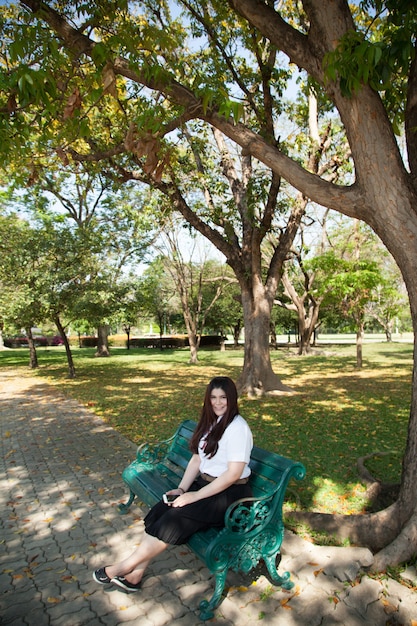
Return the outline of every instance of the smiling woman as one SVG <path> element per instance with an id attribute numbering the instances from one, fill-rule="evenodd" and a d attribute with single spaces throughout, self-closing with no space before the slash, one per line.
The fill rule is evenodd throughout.
<path id="1" fill-rule="evenodd" d="M 114 584 L 129 592 L 139 591 L 143 576 L 150 562 L 170 545 L 183 545 L 198 531 L 223 526 L 225 513 L 229 506 L 238 500 L 250 497 L 252 493 L 248 480 L 251 472 L 249 465 L 253 442 L 252 434 L 248 425 L 239 413 L 236 386 L 229 377 L 217 376 L 207 386 L 199 422 L 190 443 L 192 455 L 177 487 L 166 492 L 165 497 L 151 508 L 144 520 L 145 535 L 138 548 L 120 562 L 99 568 L 92 576 L 98 584 Z"/>

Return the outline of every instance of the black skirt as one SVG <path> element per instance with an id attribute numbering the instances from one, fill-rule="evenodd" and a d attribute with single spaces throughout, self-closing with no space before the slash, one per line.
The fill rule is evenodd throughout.
<path id="1" fill-rule="evenodd" d="M 148 534 L 153 536 L 168 544 L 179 545 L 186 543 L 192 534 L 200 530 L 204 530 L 211 527 L 224 527 L 224 515 L 229 506 L 238 499 L 251 497 L 252 493 L 249 483 L 244 484 L 234 484 L 217 494 L 182 507 L 172 507 L 160 501 L 151 509 L 144 519 L 145 529 Z M 199 476 L 190 487 L 189 491 L 196 491 L 209 484 Z"/>

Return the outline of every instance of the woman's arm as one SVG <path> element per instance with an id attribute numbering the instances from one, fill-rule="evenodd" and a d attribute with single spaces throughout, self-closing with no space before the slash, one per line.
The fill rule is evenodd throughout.
<path id="1" fill-rule="evenodd" d="M 226 489 L 239 479 L 246 465 L 246 462 L 229 462 L 227 470 L 214 480 L 199 490 L 181 494 L 171 505 L 175 507 L 180 506 L 180 507 L 217 494 Z M 183 487 L 183 479 L 180 486 Z M 188 466 L 184 476 L 187 474 Z"/>
<path id="2" fill-rule="evenodd" d="M 194 481 L 199 472 L 200 463 L 200 459 L 198 454 L 193 454 L 193 455 L 188 463 L 183 476 L 177 489 L 174 489 L 167 492 L 168 494 L 179 495 L 188 491 L 188 490 Z"/>

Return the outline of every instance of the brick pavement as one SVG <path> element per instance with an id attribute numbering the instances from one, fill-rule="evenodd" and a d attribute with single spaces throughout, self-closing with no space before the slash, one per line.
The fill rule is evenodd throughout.
<path id="1" fill-rule="evenodd" d="M 150 565 L 140 593 L 128 595 L 117 587 L 100 587 L 92 579 L 92 570 L 129 552 L 142 538 L 144 509 L 134 505 L 127 516 L 118 515 L 117 505 L 127 494 L 121 479 L 121 471 L 134 457 L 136 446 L 111 428 L 89 410 L 29 373 L 2 369 L 0 373 L 0 421 L 1 435 L 0 500 L 2 505 L 0 549 L 0 623 L 16 626 L 84 626 L 133 624 L 143 626 L 181 625 L 194 626 L 202 623 L 198 616 L 198 602 L 211 594 L 213 582 L 208 571 L 185 546 L 170 548 Z M 291 570 L 296 587 L 289 593 L 270 585 L 261 568 L 250 578 L 232 574 L 229 578 L 229 591 L 211 623 L 244 626 L 255 623 L 278 626 L 387 625 L 416 626 L 417 612 L 416 593 L 388 579 L 386 585 L 365 576 L 359 585 L 349 585 L 349 576 L 356 573 L 368 554 L 313 546 L 289 534 L 284 543 L 282 568 Z"/>

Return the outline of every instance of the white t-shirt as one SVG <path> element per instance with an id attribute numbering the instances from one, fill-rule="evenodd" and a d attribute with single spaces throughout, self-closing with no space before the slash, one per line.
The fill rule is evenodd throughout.
<path id="1" fill-rule="evenodd" d="M 245 478 L 249 476 L 251 472 L 249 466 L 250 456 L 253 445 L 253 440 L 251 431 L 247 423 L 241 415 L 236 415 L 225 431 L 219 442 L 217 452 L 211 459 L 204 454 L 204 436 L 200 441 L 199 445 L 200 467 L 200 472 L 208 474 L 211 476 L 217 477 L 224 473 L 228 468 L 228 462 L 245 462 L 246 464 L 240 478 Z"/>

